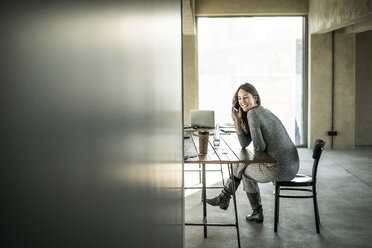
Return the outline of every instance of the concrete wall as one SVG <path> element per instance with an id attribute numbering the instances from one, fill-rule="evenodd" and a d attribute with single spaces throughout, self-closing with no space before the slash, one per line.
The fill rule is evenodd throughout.
<path id="1" fill-rule="evenodd" d="M 184 124 L 189 124 L 190 121 L 189 116 L 189 109 L 198 109 L 198 77 L 197 54 L 197 44 L 195 16 L 195 0 L 182 0 L 183 8 L 182 16 L 183 20 L 183 75 L 183 88 L 184 110 Z"/>
<path id="2" fill-rule="evenodd" d="M 308 146 L 311 147 L 316 139 L 320 138 L 326 141 L 326 148 L 331 147 L 331 137 L 327 136 L 328 131 L 331 131 L 332 123 L 332 32 L 322 34 L 314 34 L 310 35 L 309 68 L 310 75 L 309 80 L 309 133 Z M 333 138 L 333 149 L 349 149 L 354 147 L 355 115 L 355 34 L 346 34 L 342 31 L 335 31 L 334 40 L 334 129 L 339 134 Z"/>
<path id="3" fill-rule="evenodd" d="M 77 1 L 16 1 L 3 1 L 0 11 L 0 80 L 2 124 L 1 134 L 2 146 L 1 156 L 2 178 L 2 241 L 8 247 L 183 247 L 183 169 L 181 45 L 181 2 L 177 0 Z"/>
<path id="4" fill-rule="evenodd" d="M 325 101 L 331 103 L 332 98 L 330 86 L 332 77 L 332 67 L 329 60 L 330 56 L 332 56 L 331 35 L 330 31 L 335 30 L 334 49 L 334 80 L 335 84 L 334 107 L 334 130 L 338 132 L 338 136 L 334 136 L 334 149 L 349 149 L 354 147 L 357 141 L 356 134 L 360 130 L 368 129 L 366 124 L 367 120 L 361 118 L 361 116 L 371 116 L 371 111 L 367 106 L 369 105 L 360 102 L 365 102 L 366 94 L 363 100 L 358 99 L 361 91 L 356 91 L 356 78 L 364 78 L 360 81 L 368 80 L 367 70 L 362 69 L 361 65 L 366 63 L 368 59 L 367 51 L 372 49 L 372 43 L 366 38 L 362 37 L 359 43 L 356 43 L 356 33 L 366 31 L 372 29 L 372 1 L 309 0 L 309 34 L 311 47 L 309 45 L 309 92 L 311 92 L 309 99 L 309 131 L 308 145 L 311 146 L 316 138 L 322 138 L 328 141 L 326 147 L 330 145 L 330 137 L 326 136 L 331 126 L 331 118 L 327 115 L 331 110 L 329 106 L 324 104 Z M 356 56 L 356 52 L 361 49 L 364 51 L 363 55 Z M 316 94 L 319 94 L 326 98 L 321 100 L 317 99 Z M 315 114 L 323 111 L 323 115 Z M 319 56 L 325 57 L 319 60 Z M 363 83 L 359 87 L 365 87 Z M 328 85 L 323 88 L 322 85 Z M 364 47 L 359 49 L 358 46 Z M 360 69 L 357 70 L 359 64 Z"/>
<path id="5" fill-rule="evenodd" d="M 372 31 L 360 33 L 356 35 L 356 75 L 355 118 L 355 145 L 372 145 L 372 46 Z"/>
<path id="6" fill-rule="evenodd" d="M 327 142 L 326 144 L 328 148 L 331 140 L 329 136 L 327 136 L 327 131 L 331 130 L 332 98 L 332 41 L 332 36 L 331 32 L 326 34 L 313 34 L 309 39 L 309 69 L 308 92 L 308 136 L 308 147 L 312 147 L 316 139 L 320 138 Z"/>
<path id="7" fill-rule="evenodd" d="M 355 34 L 346 34 L 341 31 L 335 31 L 335 65 L 335 76 L 334 115 L 334 129 L 338 131 L 338 135 L 334 137 L 334 149 L 350 149 L 354 148 L 355 140 L 354 142 L 355 122 Z"/>
<path id="8" fill-rule="evenodd" d="M 328 32 L 337 29 L 356 24 L 363 22 L 367 20 L 371 19 L 372 9 L 372 0 L 311 0 L 309 2 L 309 29 L 310 33 L 321 32 Z"/>

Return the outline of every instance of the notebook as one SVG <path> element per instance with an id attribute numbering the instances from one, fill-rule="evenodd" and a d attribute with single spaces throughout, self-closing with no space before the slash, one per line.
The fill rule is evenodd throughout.
<path id="1" fill-rule="evenodd" d="M 225 133 L 232 133 L 236 132 L 236 131 L 235 127 L 224 127 L 220 128 L 221 131 Z"/>
<path id="2" fill-rule="evenodd" d="M 215 127 L 214 112 L 213 110 L 203 110 L 191 109 L 190 112 L 190 125 L 194 127 L 213 128 Z"/>

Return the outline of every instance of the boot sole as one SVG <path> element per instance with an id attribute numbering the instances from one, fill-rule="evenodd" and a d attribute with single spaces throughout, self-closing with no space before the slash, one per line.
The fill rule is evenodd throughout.
<path id="1" fill-rule="evenodd" d="M 247 220 L 247 221 L 259 223 L 263 223 L 263 220 Z"/>
<path id="2" fill-rule="evenodd" d="M 210 200 L 212 199 L 206 199 L 206 203 L 212 206 L 220 206 L 220 202 L 214 202 Z M 203 199 L 202 202 L 204 202 Z"/>
<path id="3" fill-rule="evenodd" d="M 255 219 L 251 220 L 246 218 L 246 220 L 251 222 L 262 223 L 263 221 L 264 220 L 259 220 Z"/>

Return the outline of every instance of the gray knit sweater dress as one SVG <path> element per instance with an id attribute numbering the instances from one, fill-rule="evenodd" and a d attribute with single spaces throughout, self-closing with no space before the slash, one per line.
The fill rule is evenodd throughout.
<path id="1" fill-rule="evenodd" d="M 265 151 L 275 159 L 278 163 L 252 163 L 248 165 L 241 164 L 234 170 L 234 174 L 240 174 L 243 178 L 244 190 L 250 193 L 254 193 L 258 191 L 257 182 L 264 183 L 275 181 L 286 181 L 294 178 L 299 169 L 299 159 L 297 150 L 290 138 L 285 128 L 279 119 L 270 111 L 261 106 L 259 106 L 249 110 L 247 114 L 249 130 L 249 134 L 244 134 L 238 135 L 239 140 L 242 147 L 245 148 L 253 141 L 254 148 L 259 151 Z"/>

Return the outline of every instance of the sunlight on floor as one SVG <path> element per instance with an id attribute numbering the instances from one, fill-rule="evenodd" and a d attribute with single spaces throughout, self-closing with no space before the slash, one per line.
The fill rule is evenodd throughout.
<path id="1" fill-rule="evenodd" d="M 184 164 L 185 171 L 184 172 L 184 183 L 185 187 L 201 187 L 202 173 L 198 171 L 193 171 L 195 170 L 199 170 L 199 165 L 197 164 Z M 219 182 L 221 182 L 220 183 L 222 187 L 222 177 L 220 168 L 221 168 L 219 164 L 210 164 L 206 165 L 206 167 L 207 172 L 206 173 L 206 185 L 208 186 L 213 185 Z M 223 175 L 225 182 L 229 176 L 228 169 L 228 165 L 223 163 L 222 168 Z M 185 192 L 185 197 L 196 192 L 202 190 L 200 189 L 186 189 Z M 200 171 L 201 169 L 201 164 L 200 166 Z"/>

